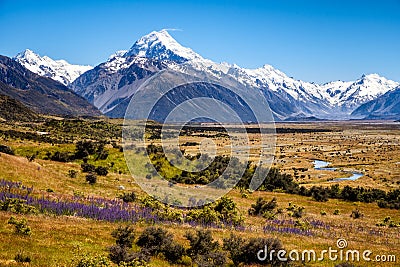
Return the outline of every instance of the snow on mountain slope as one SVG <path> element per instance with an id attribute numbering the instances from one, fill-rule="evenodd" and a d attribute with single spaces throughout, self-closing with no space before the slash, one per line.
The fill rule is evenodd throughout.
<path id="1" fill-rule="evenodd" d="M 13 60 L 15 60 L 31 71 L 42 76 L 48 77 L 67 85 L 71 83 L 78 77 L 85 72 L 93 68 L 92 66 L 75 65 L 71 64 L 64 60 L 54 60 L 46 56 L 42 57 L 27 48 L 26 50 L 16 55 Z"/>
<path id="2" fill-rule="evenodd" d="M 117 106 L 125 99 L 130 97 L 135 93 L 142 83 L 146 81 L 150 76 L 163 69 L 167 68 L 168 64 L 175 64 L 171 62 L 158 61 L 140 57 L 132 56 L 128 56 L 124 55 L 111 56 L 108 61 L 97 66 L 93 69 L 86 72 L 77 78 L 69 87 L 77 93 L 85 98 L 92 103 L 104 113 L 109 112 Z"/>
<path id="3" fill-rule="evenodd" d="M 159 60 L 168 60 L 178 62 L 184 62 L 188 60 L 199 60 L 203 59 L 199 54 L 195 53 L 192 49 L 184 47 L 177 42 L 168 32 L 168 31 L 164 29 L 160 31 L 154 31 L 144 36 L 137 40 L 127 53 L 126 56 L 130 56 L 134 55 L 140 57 L 151 58 Z"/>
<path id="4" fill-rule="evenodd" d="M 352 114 L 353 118 L 364 119 L 394 119 L 398 120 L 400 117 L 400 86 L 393 90 L 389 91 L 382 95 L 358 107 Z"/>
<path id="5" fill-rule="evenodd" d="M 366 75 L 355 81 L 344 82 L 336 81 L 321 85 L 294 79 L 270 65 L 266 65 L 256 69 L 248 69 L 226 63 L 217 63 L 202 57 L 191 49 L 182 46 L 165 30 L 152 32 L 142 37 L 127 51 L 119 51 L 110 56 L 108 60 L 82 75 L 69 86 L 74 90 L 85 97 L 103 112 L 106 113 L 111 111 L 134 94 L 144 81 L 158 71 L 164 69 L 173 69 L 185 72 L 185 67 L 190 67 L 218 78 L 229 76 L 247 87 L 259 90 L 264 90 L 270 100 L 270 105 L 280 110 L 276 112 L 282 120 L 286 117 L 311 116 L 328 119 L 333 118 L 337 119 L 348 118 L 353 110 L 359 106 L 395 88 L 400 84 L 375 74 Z M 124 108 L 119 108 L 118 115 Z"/>
<path id="6" fill-rule="evenodd" d="M 364 75 L 359 79 L 354 82 L 343 91 L 340 93 L 336 104 L 341 107 L 352 108 L 357 107 L 362 104 L 374 99 L 399 86 L 399 83 L 389 80 L 376 74 L 371 74 L 367 75 Z"/>

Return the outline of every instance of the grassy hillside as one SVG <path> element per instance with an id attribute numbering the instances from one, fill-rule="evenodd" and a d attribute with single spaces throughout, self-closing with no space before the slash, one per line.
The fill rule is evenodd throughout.
<path id="1" fill-rule="evenodd" d="M 41 117 L 36 113 L 31 110 L 25 106 L 20 102 L 12 98 L 5 95 L 0 95 L 0 120 L 13 121 L 25 121 L 23 122 L 35 121 L 39 120 Z"/>

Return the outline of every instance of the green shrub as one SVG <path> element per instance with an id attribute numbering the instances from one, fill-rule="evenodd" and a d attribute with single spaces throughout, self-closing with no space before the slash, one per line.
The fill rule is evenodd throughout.
<path id="1" fill-rule="evenodd" d="M 165 230 L 159 227 L 147 227 L 139 237 L 136 243 L 140 248 L 141 246 L 142 251 L 151 255 L 163 254 L 167 260 L 171 263 L 178 263 L 182 258 L 185 252 L 185 250 L 183 246 L 173 240 L 173 235 Z"/>
<path id="2" fill-rule="evenodd" d="M 239 209 L 238 209 L 236 204 L 231 198 L 227 197 L 223 196 L 225 197 L 222 197 L 210 206 L 217 212 L 217 215 L 220 221 L 230 224 L 237 225 L 241 224 L 243 222 L 243 218 L 240 216 Z"/>
<path id="3" fill-rule="evenodd" d="M 309 222 L 301 220 L 296 220 L 294 225 L 304 231 L 305 231 L 309 230 L 311 226 Z"/>
<path id="4" fill-rule="evenodd" d="M 26 204 L 26 200 L 13 198 L 6 198 L 5 200 L 1 201 L 0 202 L 0 210 L 5 211 L 9 211 L 14 213 L 23 214 L 34 214 L 38 213 L 38 212 L 37 208 L 31 205 Z"/>
<path id="5" fill-rule="evenodd" d="M 239 225 L 243 223 L 243 219 L 237 207 L 235 202 L 231 199 L 227 197 L 222 197 L 222 198 L 211 204 L 206 205 L 201 208 L 195 208 L 188 211 L 186 218 L 187 222 L 194 221 L 203 224 L 208 225 L 213 224 L 218 224 Z"/>
<path id="6" fill-rule="evenodd" d="M 154 211 L 154 212 L 159 218 L 164 220 L 167 221 L 179 222 L 183 222 L 183 212 L 180 210 L 175 209 L 167 207 L 164 207 L 164 208 L 157 210 Z"/>
<path id="7" fill-rule="evenodd" d="M 146 196 L 141 198 L 140 201 L 144 207 L 147 207 L 152 209 L 155 210 L 164 208 L 166 206 L 163 203 L 151 196 L 147 195 Z"/>
<path id="8" fill-rule="evenodd" d="M 11 147 L 4 145 L 0 145 L 0 153 L 6 153 L 4 154 L 14 155 L 14 152 Z"/>
<path id="9" fill-rule="evenodd" d="M 38 154 L 38 152 L 36 152 L 30 155 L 27 155 L 26 158 L 27 158 L 29 162 L 31 162 L 35 160 Z"/>
<path id="10" fill-rule="evenodd" d="M 73 260 L 73 266 L 76 267 L 108 267 L 112 266 L 110 261 L 109 260 L 106 256 L 101 256 L 95 255 L 95 256 L 87 254 L 84 254 L 80 256 L 75 256 L 75 258 Z"/>
<path id="11" fill-rule="evenodd" d="M 251 215 L 256 216 L 260 215 L 264 216 L 265 213 L 266 215 L 266 217 L 271 217 L 272 213 L 273 215 L 272 211 L 278 206 L 277 201 L 278 200 L 274 197 L 272 200 L 268 201 L 260 197 L 260 198 L 257 199 L 255 204 L 252 204 L 250 209 L 248 210 L 248 214 Z"/>
<path id="12" fill-rule="evenodd" d="M 296 204 L 289 203 L 287 208 L 286 209 L 291 217 L 297 218 L 301 218 L 304 214 L 304 212 L 305 208 L 300 206 L 294 205 Z"/>
<path id="13" fill-rule="evenodd" d="M 384 200 L 381 200 L 377 201 L 377 203 L 378 207 L 383 208 L 387 208 L 388 206 L 388 202 Z"/>
<path id="14" fill-rule="evenodd" d="M 21 251 L 19 252 L 15 255 L 14 259 L 16 262 L 25 263 L 30 263 L 31 261 L 31 260 L 30 256 L 27 255 Z"/>
<path id="15" fill-rule="evenodd" d="M 210 230 L 197 230 L 193 235 L 193 232 L 187 232 L 186 231 L 185 236 L 189 241 L 190 245 L 187 251 L 190 256 L 194 257 L 198 255 L 206 255 L 213 251 L 216 251 L 219 247 L 219 246 L 218 242 L 213 240 L 212 234 Z"/>
<path id="16" fill-rule="evenodd" d="M 68 162 L 72 160 L 72 157 L 68 154 L 70 153 L 56 151 L 53 155 L 50 156 L 50 159 L 54 161 L 63 162 Z"/>
<path id="17" fill-rule="evenodd" d="M 72 170 L 68 170 L 68 175 L 67 173 L 68 177 L 72 178 L 76 178 L 78 174 L 78 171 L 71 169 Z"/>
<path id="18" fill-rule="evenodd" d="M 264 250 L 266 246 L 269 252 L 273 250 L 278 251 L 284 248 L 283 247 L 281 241 L 277 239 L 267 238 L 255 238 L 245 239 L 234 234 L 231 234 L 229 238 L 225 238 L 223 241 L 223 248 L 228 251 L 233 262 L 235 266 L 242 264 L 250 265 L 251 264 L 269 264 L 272 266 L 279 266 L 286 265 L 286 263 L 282 262 L 277 259 L 276 254 L 273 254 L 274 256 L 271 261 L 269 257 L 264 261 L 260 261 L 257 257 L 257 253 L 261 250 Z"/>
<path id="19" fill-rule="evenodd" d="M 108 169 L 105 167 L 99 166 L 95 168 L 95 172 L 99 175 L 102 176 L 106 176 L 108 173 Z"/>
<path id="20" fill-rule="evenodd" d="M 171 243 L 165 246 L 163 253 L 166 259 L 171 263 L 179 263 L 184 255 L 185 251 L 184 247 L 180 244 L 175 242 L 171 242 Z"/>
<path id="21" fill-rule="evenodd" d="M 128 262 L 132 260 L 132 258 L 127 248 L 119 245 L 113 245 L 107 248 L 109 253 L 108 256 L 111 261 L 117 264 L 121 263 L 122 262 Z"/>
<path id="22" fill-rule="evenodd" d="M 139 237 L 136 243 L 139 247 L 146 249 L 151 255 L 155 255 L 157 254 L 165 251 L 166 247 L 169 247 L 173 241 L 173 236 L 165 230 L 160 227 L 147 227 L 142 233 Z"/>
<path id="23" fill-rule="evenodd" d="M 224 252 L 220 251 L 214 251 L 209 253 L 205 255 L 197 255 L 193 261 L 195 262 L 197 266 L 202 267 L 222 266 L 224 266 L 226 264 L 227 258 L 226 254 Z"/>
<path id="24" fill-rule="evenodd" d="M 339 209 L 335 209 L 333 213 L 333 215 L 339 215 L 340 214 L 340 210 Z"/>
<path id="25" fill-rule="evenodd" d="M 90 184 L 95 184 L 97 181 L 97 176 L 95 174 L 91 173 L 90 173 L 86 175 L 86 181 Z"/>
<path id="26" fill-rule="evenodd" d="M 139 259 L 136 258 L 134 259 L 129 262 L 120 262 L 118 265 L 118 267 L 147 267 L 148 265 L 146 261 Z"/>
<path id="27" fill-rule="evenodd" d="M 84 164 L 81 164 L 82 172 L 90 172 L 88 173 L 92 172 L 92 173 L 96 171 L 96 167 L 94 165 L 86 163 L 82 163 Z"/>
<path id="28" fill-rule="evenodd" d="M 351 218 L 355 219 L 359 219 L 363 217 L 365 215 L 358 209 L 354 210 L 353 210 L 350 216 Z"/>
<path id="29" fill-rule="evenodd" d="M 116 245 L 118 245 L 122 247 L 132 248 L 135 236 L 134 232 L 134 228 L 131 226 L 119 226 L 117 229 L 113 230 L 111 234 L 115 239 Z"/>
<path id="30" fill-rule="evenodd" d="M 203 224 L 208 225 L 210 224 L 219 222 L 219 218 L 218 213 L 214 210 L 208 205 L 202 208 L 189 210 L 186 217 L 186 221 L 194 221 Z"/>
<path id="31" fill-rule="evenodd" d="M 118 198 L 122 199 L 124 201 L 122 202 L 130 203 L 128 202 L 133 202 L 135 201 L 137 197 L 135 193 L 136 192 L 124 192 L 123 194 L 118 196 Z"/>
<path id="32" fill-rule="evenodd" d="M 218 242 L 214 241 L 210 230 L 197 230 L 194 234 L 191 232 L 186 232 L 185 236 L 189 241 L 190 245 L 187 251 L 188 255 L 192 257 L 193 261 L 199 266 L 223 266 L 226 262 L 227 259 L 225 254 L 219 249 L 220 247 Z"/>
<path id="33" fill-rule="evenodd" d="M 324 202 L 328 201 L 329 194 L 328 190 L 323 187 L 319 187 L 313 186 L 310 190 L 311 195 L 314 200 L 320 202 Z"/>
<path id="34" fill-rule="evenodd" d="M 396 223 L 396 222 L 392 220 L 390 216 L 388 216 L 384 218 L 381 223 L 378 223 L 375 225 L 380 226 L 396 227 L 400 227 L 400 223 Z"/>
<path id="35" fill-rule="evenodd" d="M 94 142 L 90 141 L 82 140 L 83 141 L 79 141 L 76 143 L 76 147 L 75 158 L 77 159 L 81 159 L 87 157 L 87 156 L 95 154 L 96 150 L 96 145 Z"/>
<path id="36" fill-rule="evenodd" d="M 28 226 L 27 221 L 24 217 L 20 220 L 15 219 L 12 215 L 8 221 L 8 224 L 14 225 L 15 227 L 15 231 L 18 235 L 19 234 L 30 236 L 32 234 L 31 230 L 32 229 Z"/>

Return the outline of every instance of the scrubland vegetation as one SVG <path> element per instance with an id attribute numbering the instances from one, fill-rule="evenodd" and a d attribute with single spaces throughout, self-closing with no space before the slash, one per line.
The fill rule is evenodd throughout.
<path id="1" fill-rule="evenodd" d="M 350 249 L 371 250 L 376 254 L 397 255 L 400 261 L 400 218 L 399 129 L 392 125 L 367 126 L 359 127 L 349 124 L 310 124 L 278 125 L 278 131 L 276 159 L 264 182 L 257 191 L 251 192 L 247 189 L 255 167 L 253 163 L 229 158 L 229 155 L 218 155 L 210 166 L 203 171 L 195 173 L 181 171 L 167 161 L 159 145 L 155 126 L 150 145 L 136 148 L 140 153 L 147 151 L 158 172 L 172 183 L 205 184 L 213 180 L 224 171 L 230 159 L 247 170 L 232 192 L 213 203 L 194 209 L 175 208 L 164 204 L 147 195 L 137 186 L 126 165 L 121 144 L 121 120 L 104 121 L 48 119 L 42 122 L 13 124 L 1 123 L 0 131 L 0 266 L 11 266 L 145 266 L 256 266 L 260 264 L 275 266 L 345 266 L 343 261 L 299 262 L 281 262 L 274 256 L 271 260 L 260 262 L 257 258 L 257 252 L 266 246 L 270 249 L 313 249 L 317 251 L 336 246 L 337 238 L 345 238 Z M 201 138 L 212 138 L 217 145 L 228 144 L 227 136 L 218 129 L 186 129 L 181 136 L 181 148 L 188 159 L 196 159 Z M 365 175 L 356 181 L 328 182 L 334 178 L 341 177 L 348 169 L 362 171 Z M 339 170 L 334 172 L 313 169 L 312 163 L 314 159 L 326 160 Z M 352 262 L 346 266 L 377 266 L 374 262 Z M 253 138 L 255 144 L 257 134 L 249 131 Z M 380 266 L 396 266 L 395 262 Z M 148 169 L 150 179 L 154 174 Z M 146 170 L 146 166 L 137 166 Z"/>

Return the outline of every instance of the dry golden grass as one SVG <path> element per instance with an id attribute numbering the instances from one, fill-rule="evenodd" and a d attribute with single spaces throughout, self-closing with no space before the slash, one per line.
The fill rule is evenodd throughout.
<path id="1" fill-rule="evenodd" d="M 271 192 L 255 192 L 243 199 L 239 190 L 233 190 L 227 195 L 235 201 L 245 219 L 246 230 L 233 232 L 246 237 L 278 237 L 287 249 L 312 249 L 319 251 L 330 247 L 335 248 L 337 238 L 344 238 L 348 241 L 349 249 L 371 250 L 376 254 L 395 254 L 400 262 L 400 228 L 379 227 L 375 225 L 389 215 L 395 222 L 400 222 L 399 210 L 381 209 L 374 203 L 354 203 L 337 200 L 330 200 L 326 202 L 316 202 L 307 197 Z M 374 127 L 342 123 L 316 124 L 278 124 L 278 127 L 303 128 L 326 128 L 342 130 L 337 132 L 281 134 L 277 135 L 277 152 L 274 164 L 288 173 L 295 174 L 294 168 L 306 168 L 306 171 L 297 170 L 297 181 L 307 186 L 318 185 L 332 185 L 327 180 L 344 176 L 344 172 L 319 171 L 313 169 L 312 160 L 319 159 L 332 162 L 332 166 L 347 170 L 358 170 L 367 175 L 355 181 L 339 182 L 340 186 L 347 185 L 386 189 L 399 188 L 400 174 L 399 170 L 400 154 L 400 129 L 381 126 Z M 78 245 L 85 253 L 106 254 L 105 248 L 113 243 L 110 233 L 118 224 L 65 216 L 25 215 L 34 234 L 30 237 L 24 237 L 14 234 L 7 221 L 13 214 L 6 212 L 0 212 L 0 266 L 18 266 L 11 261 L 21 248 L 32 258 L 31 266 L 69 266 L 75 249 Z M 12 156 L 0 153 L 0 179 L 19 181 L 26 185 L 34 186 L 35 192 L 57 197 L 69 197 L 78 192 L 82 192 L 87 196 L 114 198 L 122 192 L 117 187 L 122 184 L 126 191 L 134 191 L 141 196 L 145 195 L 135 183 L 131 175 L 112 172 L 105 177 L 99 176 L 96 185 L 90 185 L 85 182 L 85 175 L 80 172 L 77 178 L 68 178 L 67 173 L 69 169 L 80 170 L 79 163 L 63 163 L 46 160 L 36 159 L 32 162 L 21 156 Z M 262 227 L 268 223 L 264 218 L 247 216 L 247 211 L 259 196 L 268 199 L 277 198 L 279 207 L 284 209 L 291 203 L 305 207 L 305 219 L 322 221 L 329 229 L 312 228 L 314 236 L 305 236 L 272 232 L 264 233 Z M 37 150 L 50 150 L 55 148 L 51 145 L 9 140 L 3 143 L 10 145 L 22 154 Z M 166 224 L 161 226 L 175 234 L 176 240 L 187 246 L 188 242 L 184 237 L 184 232 L 194 229 L 187 225 L 174 225 Z M 228 237 L 232 231 L 228 229 L 212 229 L 213 235 L 221 244 L 223 238 Z M 150 266 L 169 266 L 167 262 L 158 258 L 153 258 Z M 230 141 L 220 138 L 213 141 L 222 148 L 227 149 Z M 360 219 L 352 219 L 349 214 L 357 208 L 365 215 Z M 360 262 L 359 266 L 400 266 L 395 264 L 382 264 Z M 334 266 L 335 264 L 326 260 L 322 262 L 309 264 L 313 266 Z M 183 137 L 182 142 L 197 142 L 202 140 L 194 137 Z M 138 223 L 135 227 L 138 235 L 148 224 Z M 73 145 L 59 145 L 56 149 L 69 150 L 73 149 Z M 196 147 L 187 147 L 187 151 L 194 154 L 198 151 Z M 291 219 L 285 211 L 278 219 Z M 335 209 L 340 209 L 340 215 L 332 215 Z M 257 145 L 256 137 L 252 136 L 254 145 Z M 47 193 L 46 189 L 52 189 L 55 193 Z M 328 215 L 320 215 L 323 210 Z"/>

